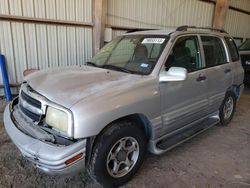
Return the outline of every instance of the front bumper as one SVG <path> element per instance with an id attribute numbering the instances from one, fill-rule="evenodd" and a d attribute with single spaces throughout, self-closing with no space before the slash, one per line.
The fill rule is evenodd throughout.
<path id="1" fill-rule="evenodd" d="M 39 140 L 31 137 L 19 130 L 16 126 L 12 119 L 10 109 L 10 103 L 6 108 L 4 112 L 4 124 L 6 131 L 11 139 L 21 152 L 24 157 L 33 163 L 36 167 L 49 174 L 55 175 L 58 174 L 68 174 L 81 171 L 84 168 L 85 164 L 86 139 L 79 141 L 68 146 L 61 146 L 50 143 L 46 143 Z M 76 161 L 68 165 L 64 162 L 81 153 L 83 153 L 82 157 Z"/>

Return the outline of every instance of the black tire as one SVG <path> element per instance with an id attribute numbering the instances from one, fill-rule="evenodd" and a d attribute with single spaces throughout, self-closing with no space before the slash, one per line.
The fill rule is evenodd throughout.
<path id="1" fill-rule="evenodd" d="M 230 122 L 232 119 L 235 112 L 236 102 L 236 98 L 234 94 L 235 93 L 230 92 L 227 92 L 220 108 L 219 113 L 220 118 L 220 122 L 222 126 L 227 126 Z M 232 110 L 230 114 L 231 115 L 226 115 L 226 109 L 225 109 L 227 104 L 229 100 L 232 100 Z"/>
<path id="2" fill-rule="evenodd" d="M 91 178 L 102 186 L 111 188 L 120 186 L 127 182 L 132 178 L 142 165 L 144 157 L 146 153 L 147 145 L 146 137 L 142 129 L 133 122 L 117 122 L 119 123 L 114 123 L 98 137 L 93 150 L 90 163 L 88 167 L 88 171 Z M 115 163 L 120 164 L 120 162 L 125 160 L 124 157 L 128 159 L 135 156 L 136 159 L 134 163 L 128 167 L 129 171 L 125 174 L 120 177 L 115 177 L 111 175 L 113 171 Z M 124 153 L 127 147 L 136 145 L 135 151 Z M 136 142 L 131 142 L 131 145 L 124 147 L 124 150 L 119 148 L 121 143 L 129 144 L 130 140 L 129 139 Z M 116 156 L 115 159 L 107 159 L 111 156 Z M 119 161 L 118 159 L 119 152 L 121 154 Z M 123 168 L 121 164 L 119 169 L 118 170 Z M 139 148 L 139 151 L 136 149 Z"/>

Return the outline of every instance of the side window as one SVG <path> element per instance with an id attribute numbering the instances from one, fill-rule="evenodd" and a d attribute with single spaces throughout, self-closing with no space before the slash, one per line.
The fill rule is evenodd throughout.
<path id="1" fill-rule="evenodd" d="M 206 67 L 212 67 L 218 65 L 224 64 L 227 62 L 225 50 L 224 46 L 220 38 L 209 36 L 201 36 L 201 38 L 203 46 L 205 57 L 205 58 Z"/>
<path id="2" fill-rule="evenodd" d="M 225 40 L 229 49 L 229 53 L 230 51 L 232 61 L 234 62 L 239 60 L 239 55 L 238 50 L 235 43 L 233 39 L 228 37 L 225 37 Z"/>
<path id="3" fill-rule="evenodd" d="M 166 70 L 167 70 L 171 67 L 182 67 L 187 69 L 189 71 L 187 72 L 192 72 L 198 70 L 202 68 L 202 64 L 200 55 L 198 39 L 196 36 L 185 36 L 187 37 L 182 37 L 177 40 L 172 49 L 166 63 L 165 62 Z"/>

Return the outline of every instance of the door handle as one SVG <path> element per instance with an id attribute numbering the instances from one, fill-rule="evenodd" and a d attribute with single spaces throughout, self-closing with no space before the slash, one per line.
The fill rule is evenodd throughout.
<path id="1" fill-rule="evenodd" d="M 232 71 L 230 70 L 232 69 L 228 68 L 224 70 L 224 73 L 228 73 Z"/>
<path id="2" fill-rule="evenodd" d="M 196 79 L 199 83 L 200 82 L 204 80 L 206 80 L 206 76 L 202 75 L 198 75 L 200 76 Z"/>

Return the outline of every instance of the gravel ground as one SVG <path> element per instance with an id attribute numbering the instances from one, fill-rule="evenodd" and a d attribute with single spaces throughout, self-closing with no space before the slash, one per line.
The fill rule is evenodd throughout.
<path id="1" fill-rule="evenodd" d="M 141 170 L 124 188 L 142 187 L 162 187 L 181 188 L 186 187 L 195 188 L 230 187 L 234 188 L 238 187 L 243 188 L 247 187 L 250 188 L 250 110 L 250 87 L 247 87 L 241 99 L 238 104 L 236 113 L 234 118 L 228 127 L 219 127 L 215 126 L 204 133 L 198 136 L 176 148 L 160 156 L 148 155 Z M 15 188 L 32 187 L 97 187 L 87 176 L 85 172 L 74 176 L 64 177 L 49 176 L 42 173 L 37 170 L 28 162 L 21 157 L 20 153 L 12 143 L 6 134 L 2 124 L 2 113 L 0 116 L 0 187 L 17 187 Z"/>

